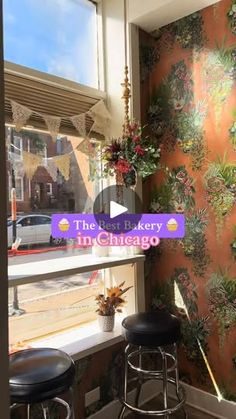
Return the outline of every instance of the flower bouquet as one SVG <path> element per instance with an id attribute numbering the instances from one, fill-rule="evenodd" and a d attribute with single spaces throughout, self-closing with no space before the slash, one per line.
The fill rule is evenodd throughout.
<path id="1" fill-rule="evenodd" d="M 122 288 L 125 282 L 123 282 L 116 287 L 107 288 L 106 293 L 106 297 L 104 294 L 100 294 L 94 299 L 97 301 L 98 309 L 95 311 L 98 313 L 99 325 L 102 331 L 112 331 L 114 327 L 114 317 L 116 312 L 121 314 L 123 305 L 125 304 L 125 300 L 122 298 L 123 294 L 127 292 L 131 287 L 127 287 L 123 289 Z"/>
<path id="2" fill-rule="evenodd" d="M 125 185 L 126 187 L 135 186 L 138 174 L 142 179 L 154 173 L 159 166 L 160 150 L 149 137 L 143 135 L 143 130 L 139 123 L 133 122 L 127 125 L 123 138 L 111 140 L 111 143 L 105 146 L 102 151 L 102 160 L 104 164 L 104 176 L 116 176 L 116 183 L 119 185 Z"/>

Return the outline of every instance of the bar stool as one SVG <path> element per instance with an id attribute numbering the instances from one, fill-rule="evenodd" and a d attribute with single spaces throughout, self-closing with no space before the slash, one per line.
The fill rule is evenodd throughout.
<path id="1" fill-rule="evenodd" d="M 182 408 L 186 419 L 188 414 L 184 411 L 184 406 L 186 398 L 184 389 L 179 383 L 179 378 L 177 354 L 177 343 L 180 339 L 181 334 L 180 329 L 180 322 L 177 317 L 164 310 L 160 310 L 157 312 L 151 312 L 134 314 L 125 318 L 122 323 L 122 330 L 124 337 L 128 344 L 125 349 L 125 366 L 124 389 L 124 395 L 121 401 L 123 406 L 119 415 L 119 419 L 123 418 L 126 408 L 138 414 L 157 416 L 163 416 L 167 418 L 178 410 Z M 164 408 L 161 410 L 146 410 L 139 408 L 139 402 L 140 394 L 143 382 L 150 380 L 161 380 L 163 388 L 163 404 Z M 138 381 L 135 402 L 132 404 L 127 401 L 127 390 L 129 370 L 135 371 L 135 376 L 134 380 Z M 174 384 L 178 402 L 171 408 L 168 400 L 168 383 Z M 145 353 L 153 358 L 157 366 L 157 360 L 161 361 L 161 365 L 152 370 L 146 369 L 144 365 L 145 357 Z"/>
<path id="2" fill-rule="evenodd" d="M 73 396 L 72 386 L 75 374 L 75 366 L 73 361 L 70 356 L 60 350 L 47 348 L 41 349 L 28 349 L 11 354 L 9 358 L 10 370 L 10 378 L 9 382 L 11 402 L 11 410 L 19 407 L 23 405 L 27 405 L 27 419 L 30 419 L 30 415 L 31 405 L 35 403 L 40 403 L 41 405 L 44 419 L 50 419 L 49 408 L 49 401 L 54 401 L 58 406 L 62 406 L 66 415 L 66 419 L 74 419 Z M 65 392 L 70 392 L 70 404 L 57 396 Z"/>

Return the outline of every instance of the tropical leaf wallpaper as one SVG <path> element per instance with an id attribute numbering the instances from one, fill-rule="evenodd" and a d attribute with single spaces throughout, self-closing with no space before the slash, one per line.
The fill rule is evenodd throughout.
<path id="1" fill-rule="evenodd" d="M 147 123 L 157 143 L 162 149 L 162 170 L 148 180 L 144 188 L 146 209 L 151 213 L 172 212 L 183 213 L 186 217 L 186 234 L 183 240 L 162 240 L 158 250 L 151 249 L 147 252 L 146 271 L 146 284 L 149 306 L 155 309 L 166 307 L 181 316 L 183 337 L 180 352 L 181 378 L 193 385 L 232 400 L 236 400 L 236 0 L 223 0 L 218 3 L 162 28 L 150 35 L 140 30 L 140 59 L 142 124 Z"/>

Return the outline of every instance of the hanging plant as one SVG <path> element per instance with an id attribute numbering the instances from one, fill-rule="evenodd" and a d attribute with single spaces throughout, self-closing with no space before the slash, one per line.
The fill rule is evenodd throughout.
<path id="1" fill-rule="evenodd" d="M 192 75 L 187 66 L 184 60 L 182 60 L 172 65 L 171 70 L 169 74 L 166 79 L 166 82 L 169 86 L 171 93 L 171 98 L 172 104 L 175 110 L 180 110 L 193 99 L 193 84 Z"/>
<path id="2" fill-rule="evenodd" d="M 232 240 L 230 247 L 231 245 L 231 250 L 234 258 L 236 261 L 236 225 L 234 225 L 233 228 L 234 237 L 233 242 Z"/>
<path id="3" fill-rule="evenodd" d="M 231 6 L 227 14 L 231 29 L 232 32 L 235 36 L 236 34 L 236 0 L 232 0 Z"/>
<path id="4" fill-rule="evenodd" d="M 175 146 L 176 142 L 176 130 L 175 126 L 172 106 L 171 101 L 171 91 L 170 86 L 163 81 L 153 93 L 148 111 L 148 123 L 152 133 L 155 137 L 159 145 L 163 144 L 165 148 L 169 151 L 173 150 Z"/>
<path id="5" fill-rule="evenodd" d="M 172 283 L 176 284 L 178 288 L 180 294 L 189 317 L 191 318 L 196 316 L 198 312 L 198 307 L 197 303 L 198 297 L 196 290 L 197 290 L 195 283 L 192 281 L 187 269 L 185 268 L 176 268 L 171 278 Z"/>
<path id="6" fill-rule="evenodd" d="M 205 175 L 205 183 L 207 194 L 207 199 L 215 214 L 216 228 L 217 234 L 217 238 L 219 238 L 223 227 L 225 218 L 231 211 L 235 202 L 236 196 L 236 165 L 226 161 L 226 153 L 222 158 L 218 158 L 216 162 L 212 162 L 209 167 Z"/>
<path id="7" fill-rule="evenodd" d="M 205 235 L 205 230 L 208 224 L 207 217 L 206 209 L 202 209 L 197 211 L 186 217 L 185 222 L 185 236 L 183 240 L 180 240 L 185 255 L 191 259 L 193 263 L 193 270 L 194 274 L 198 276 L 203 277 L 205 273 L 210 261 L 210 257 L 207 248 L 207 241 Z"/>
<path id="8" fill-rule="evenodd" d="M 171 201 L 173 212 L 182 213 L 189 210 L 194 207 L 195 203 L 194 195 L 195 189 L 193 185 L 194 183 L 193 179 L 189 176 L 185 166 L 180 166 L 169 172 L 168 181 L 169 184 L 172 188 L 172 197 Z"/>
<path id="9" fill-rule="evenodd" d="M 189 176 L 185 166 L 180 166 L 170 171 L 166 167 L 166 178 L 164 182 L 160 187 L 155 189 L 152 191 L 150 207 L 150 212 L 155 213 L 167 212 L 169 213 L 173 212 L 179 213 L 183 213 L 190 210 L 194 207 L 195 203 L 194 194 L 195 192 L 193 179 Z"/>
<path id="10" fill-rule="evenodd" d="M 144 82 L 149 76 L 155 65 L 159 62 L 160 58 L 160 53 L 157 45 L 151 45 L 141 44 L 140 49 L 140 76 L 141 82 Z"/>
<path id="11" fill-rule="evenodd" d="M 196 290 L 196 285 L 192 282 L 189 274 L 187 268 L 176 268 L 172 276 L 168 279 L 164 281 L 156 287 L 152 301 L 152 308 L 156 309 L 167 308 L 174 313 L 182 310 L 181 305 L 182 305 L 177 296 L 175 287 L 177 286 L 182 299 L 184 304 L 184 311 L 188 313 L 190 317 L 195 317 L 198 311 L 197 300 L 198 298 Z"/>
<path id="12" fill-rule="evenodd" d="M 131 186 L 135 186 L 137 173 L 142 178 L 149 176 L 155 172 L 159 166 L 160 150 L 151 138 L 143 134 L 143 130 L 137 122 L 133 122 L 128 124 L 124 135 L 122 139 L 118 139 L 112 140 L 110 144 L 106 145 L 102 150 L 102 159 L 104 166 L 103 176 L 113 176 L 115 175 L 118 180 L 119 184 L 123 184 L 127 187 Z"/>
<path id="13" fill-rule="evenodd" d="M 203 163 L 206 155 L 206 147 L 204 143 L 204 139 L 203 126 L 206 115 L 206 106 L 205 102 L 200 102 L 196 104 L 196 106 L 192 107 L 186 112 L 183 111 L 178 114 L 176 119 L 177 137 L 177 143 L 183 152 L 192 155 L 192 166 L 193 170 L 197 170 L 201 169 Z"/>
<path id="14" fill-rule="evenodd" d="M 209 304 L 210 311 L 214 317 L 217 321 L 219 327 L 220 345 L 222 347 L 224 343 L 225 337 L 232 327 L 236 326 L 236 278 L 230 278 L 227 271 L 220 270 L 212 274 L 210 279 L 207 285 L 207 289 Z"/>
<path id="15" fill-rule="evenodd" d="M 200 51 L 202 48 L 205 40 L 203 28 L 203 18 L 201 12 L 196 12 L 192 14 L 177 21 L 172 24 L 172 30 L 176 41 L 180 44 L 182 48 L 186 49 L 188 48 L 192 50 Z"/>
<path id="16" fill-rule="evenodd" d="M 200 382 L 205 382 L 208 375 L 208 372 L 200 348 L 201 347 L 206 356 L 209 351 L 208 338 L 210 331 L 209 317 L 198 317 L 198 316 L 189 322 L 188 318 L 182 319 L 182 344 L 183 348 L 188 360 L 194 364 L 197 368 L 199 372 L 199 378 Z"/>
<path id="17" fill-rule="evenodd" d="M 168 151 L 173 151 L 178 137 L 178 128 L 176 119 L 185 106 L 189 104 L 193 98 L 193 82 L 189 71 L 183 59 L 172 66 L 169 74 L 160 84 L 157 89 L 153 92 L 151 102 L 148 111 L 148 119 L 150 127 L 159 144 L 163 144 Z"/>
<path id="18" fill-rule="evenodd" d="M 234 110 L 233 113 L 233 120 L 234 120 L 232 125 L 229 130 L 229 132 L 230 140 L 233 146 L 235 152 L 236 150 L 236 110 Z"/>
<path id="19" fill-rule="evenodd" d="M 152 309 L 155 310 L 163 309 L 163 308 L 167 309 L 171 312 L 174 313 L 176 312 L 175 299 L 173 282 L 171 280 L 167 280 L 160 283 L 156 286 L 155 285 L 155 289 L 153 292 L 153 296 L 151 304 Z"/>
<path id="20" fill-rule="evenodd" d="M 175 40 L 173 31 L 173 27 L 172 24 L 170 24 L 163 26 L 163 27 L 153 31 L 151 35 L 155 37 L 157 44 L 157 46 L 160 52 L 166 52 L 170 53 L 172 51 Z"/>
<path id="21" fill-rule="evenodd" d="M 236 75 L 236 47 L 225 47 L 225 40 L 220 47 L 217 43 L 216 45 L 216 49 L 212 50 L 207 53 L 206 61 L 204 67 L 204 75 L 206 82 L 206 91 L 208 91 L 211 98 L 213 102 L 217 124 L 218 126 L 221 120 L 221 115 L 222 109 L 227 98 L 230 93 L 233 86 Z M 214 68 L 214 71 L 211 70 Z"/>

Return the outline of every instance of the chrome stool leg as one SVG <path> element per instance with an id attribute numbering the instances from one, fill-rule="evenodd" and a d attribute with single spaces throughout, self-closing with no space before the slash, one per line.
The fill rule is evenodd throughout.
<path id="1" fill-rule="evenodd" d="M 179 402 L 181 401 L 180 391 L 179 380 L 179 375 L 178 360 L 178 356 L 177 345 L 175 342 L 174 347 L 174 354 L 176 362 L 175 375 L 176 394 L 176 395 Z M 184 406 L 183 405 L 182 409 L 184 413 L 185 419 L 188 419 L 188 415 L 186 411 Z"/>
<path id="2" fill-rule="evenodd" d="M 167 359 L 165 351 L 161 348 L 160 347 L 160 351 L 162 358 L 162 362 L 163 380 L 163 393 L 164 409 L 167 410 L 168 408 L 168 373 L 167 369 L 168 369 L 167 363 Z M 164 415 L 165 419 L 169 419 L 169 415 L 167 414 Z"/>
<path id="3" fill-rule="evenodd" d="M 125 349 L 125 362 L 124 379 L 124 398 L 123 398 L 126 403 L 127 401 L 127 390 L 128 372 L 128 359 L 127 357 L 130 346 L 131 345 L 127 345 Z M 124 417 L 125 409 L 126 411 L 126 406 L 122 406 L 121 411 L 118 417 L 118 419 L 122 419 Z"/>
<path id="4" fill-rule="evenodd" d="M 29 403 L 27 406 L 27 419 L 30 419 L 30 410 L 31 406 Z"/>
<path id="5" fill-rule="evenodd" d="M 143 381 L 142 377 L 142 373 L 140 372 L 138 375 L 138 383 L 136 392 L 135 401 L 135 406 L 138 407 L 139 405 L 139 400 L 142 387 Z M 140 350 L 139 357 L 139 368 L 141 371 L 142 367 L 142 348 L 143 347 L 139 346 L 139 352 Z"/>
<path id="6" fill-rule="evenodd" d="M 75 419 L 74 404 L 74 391 L 72 386 L 69 390 L 70 398 L 70 404 L 71 414 L 70 419 Z"/>
<path id="7" fill-rule="evenodd" d="M 50 419 L 49 410 L 49 408 L 47 404 L 43 403 L 41 405 L 43 413 L 43 418 L 46 419 Z"/>

